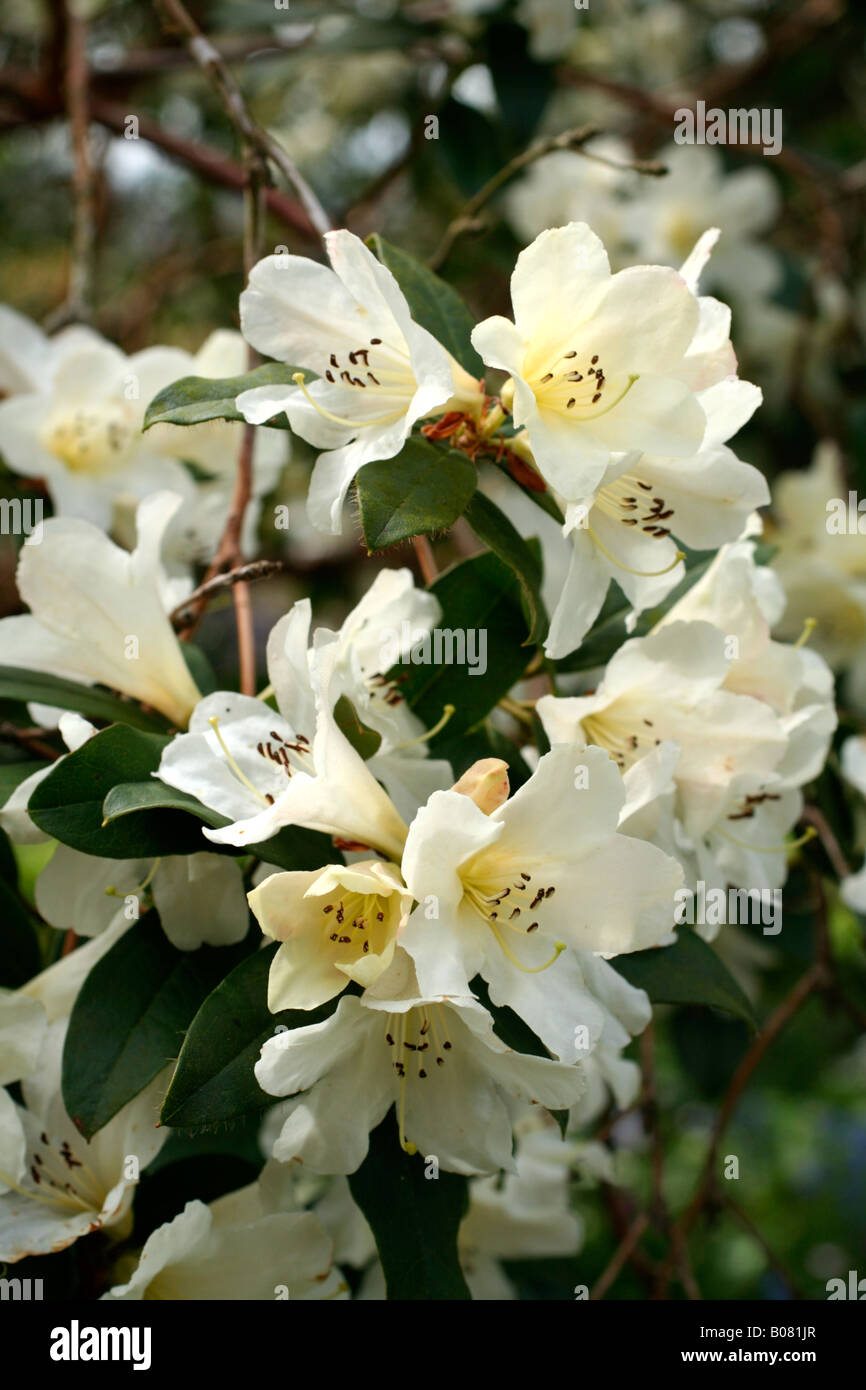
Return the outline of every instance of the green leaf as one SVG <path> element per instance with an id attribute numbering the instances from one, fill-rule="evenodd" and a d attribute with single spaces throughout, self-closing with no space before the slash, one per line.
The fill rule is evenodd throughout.
<path id="1" fill-rule="evenodd" d="M 626 621 L 632 610 L 632 605 L 615 583 L 611 586 L 596 622 L 577 650 L 555 663 L 558 671 L 569 672 L 589 669 L 607 663 L 626 640 L 647 635 L 676 602 L 704 575 L 715 556 L 692 551 L 686 553 L 686 572 L 679 584 L 658 604 L 640 615 L 632 633 L 626 630 Z"/>
<path id="2" fill-rule="evenodd" d="M 483 378 L 485 368 L 471 344 L 470 336 L 475 324 L 473 316 L 456 291 L 433 272 L 404 251 L 390 244 L 377 234 L 373 234 L 367 242 L 382 264 L 393 274 L 405 297 L 414 320 L 429 331 L 474 378 Z"/>
<path id="3" fill-rule="evenodd" d="M 452 450 L 442 450 L 421 439 L 411 438 L 396 457 L 364 466 L 359 472 L 356 484 L 361 523 L 368 552 L 378 551 L 413 537 L 447 530 L 463 512 L 476 488 L 477 476 L 475 468 L 464 455 Z"/>
<path id="4" fill-rule="evenodd" d="M 284 363 L 268 362 L 240 376 L 225 378 L 184 377 L 163 388 L 148 405 L 144 418 L 143 430 L 160 423 L 190 426 L 217 419 L 240 421 L 244 418 L 236 408 L 235 402 L 238 395 L 247 390 L 266 385 L 293 385 L 292 376 L 299 368 Z M 281 414 L 269 423 L 281 428 L 289 428 L 285 416 Z"/>
<path id="5" fill-rule="evenodd" d="M 541 1040 L 523 1019 L 507 1005 L 497 1005 L 491 1001 L 487 985 L 481 976 L 475 976 L 470 986 L 472 992 L 492 1016 L 494 1033 L 513 1051 L 537 1057 L 548 1058 L 552 1055 Z M 564 1138 L 568 1126 L 569 1110 L 550 1110 Z"/>
<path id="6" fill-rule="evenodd" d="M 14 989 L 23 985 L 41 970 L 42 964 L 38 940 L 33 922 L 19 896 L 17 866 L 12 848 L 6 834 L 0 830 L 0 953 L 0 987 Z"/>
<path id="7" fill-rule="evenodd" d="M 4 805 L 17 787 L 30 776 L 39 771 L 43 770 L 47 765 L 44 761 L 28 759 L 0 764 L 0 805 Z"/>
<path id="8" fill-rule="evenodd" d="M 644 989 L 653 1003 L 700 1005 L 717 1008 L 743 1019 L 753 1028 L 758 1027 L 751 1003 L 715 951 L 692 930 L 686 927 L 679 928 L 676 944 L 666 947 L 658 947 L 617 957 L 612 963 L 631 985 Z"/>
<path id="9" fill-rule="evenodd" d="M 542 571 L 538 558 L 505 514 L 483 492 L 477 491 L 465 511 L 465 517 L 475 533 L 518 577 L 528 609 L 530 630 L 527 643 L 540 643 L 546 634 L 548 622 L 541 594 Z"/>
<path id="10" fill-rule="evenodd" d="M 146 713 L 135 703 L 96 687 L 91 687 L 45 673 L 7 666 L 0 666 L 0 699 L 34 702 L 76 711 L 91 720 L 124 723 L 132 727 L 145 730 L 165 730 L 167 720 L 155 713 Z"/>
<path id="11" fill-rule="evenodd" d="M 161 753 L 169 738 L 115 724 L 102 731 L 57 764 L 30 796 L 29 809 L 35 824 L 46 833 L 77 850 L 102 857 L 122 859 L 198 852 L 204 848 L 199 822 L 177 810 L 150 809 L 138 811 L 117 822 L 104 823 L 103 803 L 113 787 L 132 778 L 140 782 L 149 782 L 151 773 L 158 769 Z"/>
<path id="12" fill-rule="evenodd" d="M 522 675 L 529 657 L 525 649 L 526 623 L 520 599 L 520 586 L 513 572 L 490 552 L 453 565 L 429 587 L 442 606 L 442 616 L 428 651 L 423 643 L 411 653 L 413 659 L 394 667 L 388 676 L 401 680 L 400 691 L 429 729 L 440 719 L 447 703 L 455 706 L 455 714 L 430 746 L 438 757 L 439 741 L 450 741 L 479 724 Z M 459 656 L 473 657 L 474 663 L 450 664 Z M 431 661 L 418 660 L 430 654 Z"/>
<path id="13" fill-rule="evenodd" d="M 350 700 L 345 696 L 341 696 L 334 708 L 334 720 L 341 731 L 355 750 L 365 761 L 376 754 L 382 742 L 381 735 L 363 724 Z"/>
<path id="14" fill-rule="evenodd" d="M 270 1012 L 267 1003 L 267 983 L 270 963 L 279 946 L 273 944 L 254 952 L 234 968 L 202 1003 L 190 1025 L 161 1111 L 162 1122 L 175 1127 L 192 1130 L 227 1121 L 274 1103 L 274 1097 L 262 1091 L 252 1070 L 265 1040 L 274 1036 L 278 1027 L 292 1029 L 318 1023 L 329 1017 L 338 1004 L 336 999 L 314 1010 Z"/>
<path id="15" fill-rule="evenodd" d="M 359 1169 L 348 1177 L 351 1191 L 373 1231 L 385 1275 L 388 1300 L 412 1301 L 467 1300 L 471 1298 L 459 1261 L 457 1242 L 459 1228 L 468 1206 L 468 1183 L 466 1177 L 442 1170 L 434 1177 L 427 1178 L 428 1162 L 420 1153 L 410 1157 L 400 1146 L 393 1108 L 370 1136 L 369 1152 Z"/>
<path id="16" fill-rule="evenodd" d="M 202 1003 L 225 974 L 252 947 L 244 942 L 232 947 L 201 947 L 194 951 L 180 951 L 167 940 L 155 911 L 150 910 L 116 942 L 109 952 L 89 971 L 73 1008 L 63 1054 L 62 1087 L 65 1106 L 79 1129 L 90 1140 L 178 1054 L 185 1032 Z"/>
<path id="17" fill-rule="evenodd" d="M 207 807 L 189 794 L 166 785 L 156 777 L 143 781 L 119 783 L 111 788 L 104 800 L 102 808 L 103 824 L 109 826 L 122 819 L 143 812 L 160 810 L 188 813 L 213 828 L 220 828 L 231 823 L 227 818 Z M 327 835 L 301 827 L 288 826 L 266 841 L 239 847 L 214 844 L 202 837 L 195 846 L 198 850 L 255 856 L 267 862 L 288 870 L 308 870 L 342 860 Z"/>

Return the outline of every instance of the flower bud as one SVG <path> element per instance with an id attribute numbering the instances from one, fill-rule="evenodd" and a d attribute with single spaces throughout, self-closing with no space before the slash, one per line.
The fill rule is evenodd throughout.
<path id="1" fill-rule="evenodd" d="M 487 816 L 507 800 L 510 790 L 508 766 L 505 761 L 495 758 L 488 758 L 474 762 L 454 785 L 453 790 L 469 797 Z"/>

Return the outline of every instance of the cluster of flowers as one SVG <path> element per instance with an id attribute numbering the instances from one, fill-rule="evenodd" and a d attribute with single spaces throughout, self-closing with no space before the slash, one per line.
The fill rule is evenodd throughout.
<path id="1" fill-rule="evenodd" d="M 579 649 L 615 578 L 632 607 L 631 626 L 685 579 L 683 544 L 718 555 L 649 633 L 624 642 L 589 692 L 544 695 L 535 706 L 550 747 L 525 751 L 527 779 L 512 794 L 507 762 L 485 757 L 460 775 L 427 752 L 430 735 L 381 666 L 393 632 L 430 632 L 442 611 L 406 570 L 383 570 L 338 631 L 313 627 L 310 600 L 298 601 L 269 633 L 267 689 L 256 697 L 221 691 L 201 697 L 168 616 L 203 537 L 189 538 L 190 497 L 206 488 L 222 504 L 240 423 L 139 428 L 148 395 L 177 375 L 238 369 L 239 338 L 218 336 L 195 359 L 155 348 L 130 359 L 79 329 L 52 340 L 18 334 L 19 378 L 0 410 L 0 450 L 18 473 L 42 476 L 57 512 L 22 550 L 17 583 L 31 614 L 0 621 L 0 662 L 109 687 L 163 713 L 175 729 L 156 776 L 213 813 L 198 853 L 152 861 L 102 861 L 61 844 L 36 882 L 36 903 L 45 921 L 93 939 L 0 1001 L 0 1082 L 23 1081 L 23 1106 L 0 1090 L 0 1259 L 55 1250 L 99 1226 L 125 1227 L 137 1174 L 124 1174 L 124 1154 L 148 1163 L 163 1141 L 152 1121 L 164 1074 L 86 1145 L 64 1110 L 58 1084 L 67 1015 L 90 968 L 133 925 L 115 898 L 146 891 L 176 948 L 231 944 L 247 934 L 247 902 L 238 861 L 207 847 L 253 848 L 259 862 L 247 900 L 265 935 L 280 943 L 269 968 L 269 1009 L 311 1011 L 340 998 L 324 1019 L 273 1034 L 254 1068 L 262 1089 L 281 1101 L 268 1118 L 269 1162 L 257 1186 L 207 1207 L 198 1202 L 153 1235 L 118 1297 L 182 1297 L 190 1279 L 213 1291 L 226 1258 L 249 1271 L 253 1298 L 293 1253 L 292 1297 L 342 1296 L 333 1258 L 364 1266 L 373 1252 L 344 1182 L 332 1184 L 312 1215 L 296 1174 L 351 1175 L 365 1159 L 369 1135 L 394 1106 L 402 1148 L 476 1180 L 465 1235 L 466 1259 L 496 1282 L 493 1253 L 577 1245 L 564 1175 L 577 1152 L 538 1118 L 538 1107 L 570 1111 L 575 1126 L 613 1097 L 623 1107 L 636 1095 L 638 1071 L 621 1053 L 649 1019 L 649 1001 L 614 969 L 611 957 L 671 942 L 676 894 L 700 881 L 756 888 L 781 886 L 804 785 L 821 771 L 836 722 L 831 670 L 814 651 L 770 637 L 785 605 L 778 577 L 756 561 L 757 508 L 769 502 L 765 480 L 727 445 L 761 400 L 757 388 L 737 378 L 727 307 L 697 290 L 717 233 L 705 232 L 680 269 L 639 265 L 612 275 L 603 244 L 583 222 L 544 232 L 519 257 L 511 283 L 514 320 L 487 318 L 471 336 L 482 361 L 509 377 L 494 397 L 417 321 L 393 275 L 348 231 L 328 235 L 331 268 L 286 254 L 260 261 L 241 300 L 242 334 L 255 349 L 291 366 L 289 383 L 244 390 L 236 407 L 251 424 L 281 417 L 320 452 L 308 493 L 310 517 L 323 531 L 339 531 L 348 487 L 365 464 L 396 458 L 416 425 L 475 456 L 483 446 L 507 452 L 516 475 L 559 507 L 570 558 L 545 645 L 551 660 Z M 335 861 L 312 871 L 272 872 L 267 841 L 290 825 L 332 836 Z M 49 767 L 22 782 L 0 813 L 13 841 L 40 838 L 27 804 Z M 539 1056 L 511 1049 L 493 1027 L 500 1007 L 510 1008 L 542 1044 Z M 335 711 L 344 698 L 380 742 L 366 760 L 345 734 Z M 79 714 L 39 709 L 74 751 L 96 732 Z M 127 499 L 138 497 L 136 548 L 126 552 L 105 533 Z M 263 430 L 254 468 L 259 497 L 273 480 L 272 430 Z M 524 1210 L 533 1163 L 549 1173 Z M 484 1235 L 506 1209 L 514 1237 Z M 207 477 L 193 479 L 177 460 L 193 460 Z M 512 1174 L 504 1190 L 484 1175 Z"/>

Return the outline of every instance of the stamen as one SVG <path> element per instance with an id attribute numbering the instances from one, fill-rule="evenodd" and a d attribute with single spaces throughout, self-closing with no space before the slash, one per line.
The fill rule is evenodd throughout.
<path id="1" fill-rule="evenodd" d="M 308 401 L 322 417 L 347 428 L 366 428 L 391 423 L 403 416 L 405 412 L 402 408 L 387 415 L 379 417 L 373 417 L 363 420 L 352 420 L 341 417 L 320 406 L 312 397 L 304 384 L 305 377 L 303 372 L 296 372 L 292 378 Z"/>
<path id="2" fill-rule="evenodd" d="M 593 541 L 607 558 L 619 568 L 638 577 L 658 577 L 669 573 L 679 562 L 685 558 L 685 552 L 677 550 L 675 557 L 669 565 L 657 571 L 640 571 L 622 563 L 604 544 L 591 526 L 587 528 Z"/>
<path id="3" fill-rule="evenodd" d="M 393 746 L 394 751 L 401 750 L 430 740 L 443 729 L 454 713 L 456 706 L 446 703 L 439 721 L 428 731 L 412 739 Z"/>
<path id="4" fill-rule="evenodd" d="M 524 973 L 540 973 L 549 968 L 566 948 L 566 944 L 561 942 L 555 943 L 555 951 L 548 961 L 537 967 L 526 967 L 515 957 L 506 944 L 498 927 L 489 920 L 489 926 L 504 954 L 516 967 Z"/>
<path id="5" fill-rule="evenodd" d="M 719 827 L 715 827 L 715 832 L 741 848 L 759 853 L 765 853 L 790 852 L 809 842 L 817 836 L 817 830 L 810 826 L 802 835 L 792 841 L 770 846 L 757 846 L 741 840 L 730 833 Z"/>
<path id="6" fill-rule="evenodd" d="M 805 619 L 803 630 L 800 636 L 793 645 L 794 649 L 798 649 L 805 645 L 809 640 L 813 631 L 817 625 L 817 619 L 809 617 Z"/>
<path id="7" fill-rule="evenodd" d="M 219 729 L 219 721 L 217 716 L 210 716 L 208 722 L 212 728 L 231 770 L 244 786 L 264 804 L 269 804 L 266 797 L 256 788 L 243 772 L 228 748 Z"/>

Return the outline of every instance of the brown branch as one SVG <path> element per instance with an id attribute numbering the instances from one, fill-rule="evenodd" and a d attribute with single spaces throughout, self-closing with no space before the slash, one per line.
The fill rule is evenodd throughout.
<path id="1" fill-rule="evenodd" d="M 556 136 L 544 137 L 534 142 L 494 174 L 466 204 L 461 212 L 449 225 L 428 263 L 432 269 L 437 270 L 444 264 L 459 237 L 467 232 L 480 229 L 478 215 L 491 198 L 516 174 L 547 154 L 559 150 L 569 150 L 581 152 L 581 146 L 598 133 L 601 129 L 593 123 L 579 128 L 568 130 Z"/>
<path id="2" fill-rule="evenodd" d="M 597 1301 L 603 1298 L 618 1277 L 650 1223 L 646 1214 L 641 1213 L 636 1216 L 607 1266 L 590 1292 L 590 1301 Z"/>
<path id="3" fill-rule="evenodd" d="M 413 536 L 413 545 L 424 582 L 429 586 L 433 583 L 438 576 L 438 572 L 431 544 L 428 537 L 424 535 Z"/>
<path id="4" fill-rule="evenodd" d="M 242 165 L 209 145 L 185 139 L 166 129 L 150 117 L 136 113 L 139 136 L 173 159 L 194 171 L 209 182 L 241 193 L 246 185 L 246 174 Z M 31 76 L 8 67 L 0 69 L 0 91 L 14 100 L 21 109 L 17 124 L 50 120 L 64 112 L 56 91 L 46 87 Z M 318 239 L 318 233 L 302 206 L 282 190 L 269 187 L 263 191 L 268 210 L 306 239 Z M 121 136 L 128 130 L 130 113 L 128 106 L 91 91 L 90 114 L 92 120 Z"/>
<path id="5" fill-rule="evenodd" d="M 284 561 L 259 560 L 236 568 L 226 573 L 222 573 L 203 583 L 185 600 L 175 607 L 168 617 L 177 631 L 188 625 L 187 618 L 193 608 L 197 607 L 200 600 L 208 600 L 216 594 L 240 583 L 248 583 L 286 570 Z"/>
<path id="6" fill-rule="evenodd" d="M 88 322 L 92 314 L 93 273 L 95 246 L 95 183 L 92 165 L 88 85 L 89 81 L 86 50 L 87 36 L 86 22 L 74 12 L 67 1 L 61 8 L 65 12 L 66 64 L 64 91 L 70 129 L 73 158 L 73 234 L 68 287 L 65 300 L 49 317 L 46 326 L 51 332 L 72 322 Z"/>
<path id="7" fill-rule="evenodd" d="M 806 804 L 803 809 L 800 819 L 815 829 L 829 860 L 840 879 L 850 877 L 851 869 L 835 835 L 824 815 L 816 805 Z"/>
<path id="8" fill-rule="evenodd" d="M 765 1054 L 810 995 L 822 986 L 826 979 L 826 971 L 823 963 L 815 962 L 804 974 L 771 1016 L 765 1027 L 741 1061 L 735 1071 L 720 1108 L 700 1177 L 692 1198 L 686 1210 L 675 1224 L 679 1236 L 684 1242 L 715 1190 L 717 1157 L 722 1140 L 742 1093 Z M 654 1297 L 662 1298 L 676 1263 L 675 1251 L 667 1259 L 661 1271 Z"/>
<path id="9" fill-rule="evenodd" d="M 240 89 L 219 52 L 199 28 L 180 0 L 155 0 L 156 7 L 163 15 L 169 26 L 178 29 L 184 35 L 188 51 L 208 77 L 220 98 L 229 119 L 251 148 L 256 150 L 263 160 L 273 162 L 294 189 L 313 227 L 322 237 L 331 227 L 330 219 L 312 189 L 281 145 L 254 120 L 247 106 Z"/>
<path id="10" fill-rule="evenodd" d="M 55 761 L 62 755 L 43 740 L 54 731 L 37 727 L 29 728 L 20 728 L 10 721 L 1 721 L 0 726 L 0 740 L 17 743 L 41 757 L 50 761 Z"/>
<path id="11" fill-rule="evenodd" d="M 787 1285 L 792 1296 L 796 1299 L 803 1299 L 805 1296 L 785 1267 L 775 1254 L 764 1236 L 751 1218 L 739 1204 L 726 1193 L 724 1198 L 725 1204 L 760 1246 L 764 1252 L 770 1264 L 782 1278 Z"/>

